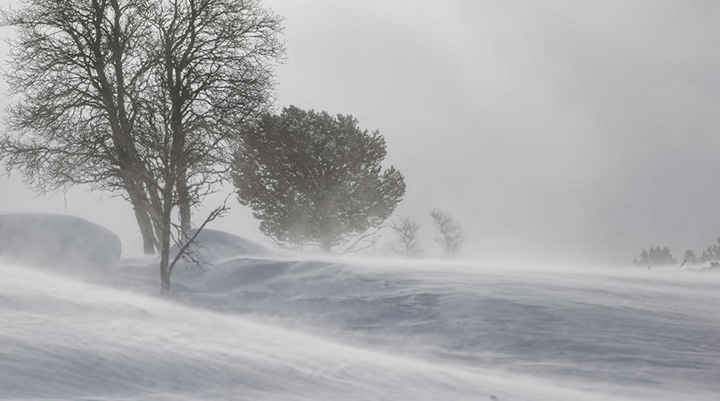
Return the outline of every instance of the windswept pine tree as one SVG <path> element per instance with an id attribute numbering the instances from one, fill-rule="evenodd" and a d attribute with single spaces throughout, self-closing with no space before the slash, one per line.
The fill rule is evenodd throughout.
<path id="1" fill-rule="evenodd" d="M 378 131 L 369 132 L 360 128 L 357 120 L 350 115 L 331 115 L 326 112 L 307 111 L 291 106 L 283 109 L 279 115 L 266 114 L 258 126 L 247 129 L 235 158 L 232 174 L 240 203 L 251 208 L 254 217 L 260 221 L 260 230 L 278 243 L 287 246 L 316 246 L 326 252 L 356 250 L 370 243 L 382 224 L 391 214 L 404 195 L 405 187 L 403 175 L 393 167 L 383 169 L 382 163 L 387 153 L 385 140 Z"/>

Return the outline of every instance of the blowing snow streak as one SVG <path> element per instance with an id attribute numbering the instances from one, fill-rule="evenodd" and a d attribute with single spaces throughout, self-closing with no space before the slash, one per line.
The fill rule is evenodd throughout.
<path id="1" fill-rule="evenodd" d="M 101 284 L 82 283 L 31 269 L 0 264 L 0 322 L 0 399 L 149 400 L 203 399 L 232 400 L 484 400 L 607 400 L 715 400 L 720 390 L 720 345 L 716 337 L 720 324 L 718 285 L 720 277 L 713 273 L 592 271 L 582 273 L 554 270 L 501 269 L 445 263 L 305 261 L 239 258 L 226 260 L 205 271 L 179 269 L 174 302 L 141 294 L 154 293 L 153 270 L 142 266 L 121 266 Z"/>

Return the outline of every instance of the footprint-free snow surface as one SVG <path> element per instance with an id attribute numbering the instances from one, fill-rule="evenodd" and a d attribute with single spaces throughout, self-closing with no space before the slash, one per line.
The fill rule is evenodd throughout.
<path id="1" fill-rule="evenodd" d="M 16 263 L 30 263 L 55 270 L 62 270 L 66 272 L 70 270 L 78 271 L 91 269 L 98 271 L 114 265 L 121 257 L 121 241 L 114 233 L 96 224 L 81 218 L 68 215 L 37 213 L 0 213 L 0 260 Z"/>
<path id="2" fill-rule="evenodd" d="M 151 263 L 120 267 L 106 278 L 80 281 L 29 268 L 0 264 L 0 399 L 7 400 L 361 400 L 539 400 L 597 401 L 616 400 L 720 400 L 720 273 L 683 270 L 539 269 L 501 268 L 444 262 L 321 261 L 242 258 L 228 260 L 201 271 L 182 268 L 174 273 L 173 294 L 166 299 L 156 295 L 156 267 Z"/>

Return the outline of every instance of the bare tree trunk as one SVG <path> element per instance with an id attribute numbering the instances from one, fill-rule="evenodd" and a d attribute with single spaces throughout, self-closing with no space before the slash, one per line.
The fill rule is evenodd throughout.
<path id="1" fill-rule="evenodd" d="M 152 221 L 146 210 L 142 208 L 134 206 L 136 220 L 141 233 L 143 244 L 144 254 L 149 255 L 155 254 L 159 250 L 158 243 L 153 226 Z"/>
<path id="2" fill-rule="evenodd" d="M 182 81 L 179 71 L 173 69 L 169 67 L 169 82 L 171 86 L 171 99 L 172 105 L 171 112 L 170 127 L 172 134 L 172 155 L 176 163 L 177 173 L 176 178 L 177 202 L 180 214 L 181 235 L 185 237 L 191 228 L 191 220 L 190 197 L 188 187 L 187 174 L 188 168 L 185 156 L 186 137 L 187 135 L 183 122 L 182 109 L 185 99 L 183 98 L 181 89 Z"/>
<path id="3" fill-rule="evenodd" d="M 187 236 L 191 228 L 191 211 L 186 174 L 187 168 L 181 168 L 177 184 L 178 202 L 180 217 L 180 223 L 182 235 Z"/>
<path id="4" fill-rule="evenodd" d="M 133 207 L 137 223 L 141 233 L 143 244 L 144 254 L 149 255 L 154 254 L 160 250 L 157 236 L 155 230 L 154 220 L 151 215 L 151 210 L 149 201 L 143 185 L 133 180 L 125 173 L 123 178 L 124 188 Z"/>
<path id="5" fill-rule="evenodd" d="M 165 193 L 163 200 L 162 220 L 160 224 L 160 237 L 161 259 L 160 264 L 161 286 L 161 294 L 165 294 L 169 293 L 171 284 L 170 257 L 171 228 L 172 208 L 172 194 Z"/>

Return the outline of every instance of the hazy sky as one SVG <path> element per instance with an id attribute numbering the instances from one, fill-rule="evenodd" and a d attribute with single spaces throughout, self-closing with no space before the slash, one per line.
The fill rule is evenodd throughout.
<path id="1" fill-rule="evenodd" d="M 423 237 L 430 247 L 432 235 L 427 210 L 436 207 L 447 209 L 463 223 L 467 236 L 464 254 L 483 260 L 540 258 L 544 260 L 630 262 L 644 246 L 669 245 L 678 257 L 688 248 L 703 249 L 720 237 L 720 38 L 720 3 L 715 1 L 605 0 L 588 1 L 372 0 L 266 0 L 266 4 L 285 18 L 288 58 L 278 69 L 278 107 L 289 105 L 354 115 L 366 129 L 379 129 L 388 142 L 389 161 L 405 174 L 409 192 L 395 214 L 418 218 L 424 223 Z M 16 176 L 0 180 L 0 211 L 40 210 L 81 214 L 120 233 L 128 253 L 140 248 L 129 207 L 116 200 L 80 190 L 52 198 L 33 198 Z M 215 226 L 257 239 L 257 224 L 242 207 L 233 202 L 233 213 Z"/>

